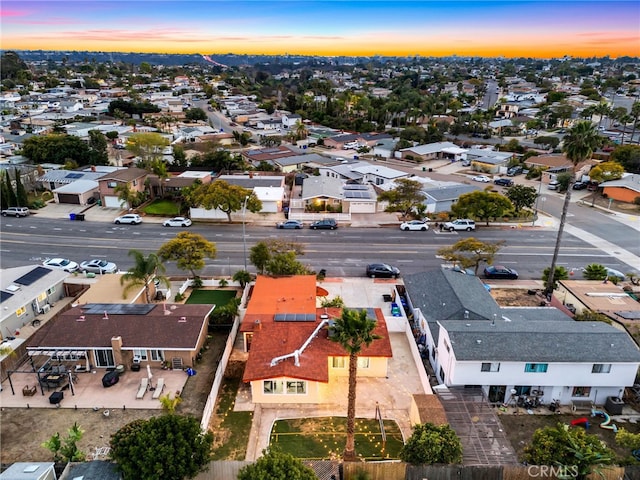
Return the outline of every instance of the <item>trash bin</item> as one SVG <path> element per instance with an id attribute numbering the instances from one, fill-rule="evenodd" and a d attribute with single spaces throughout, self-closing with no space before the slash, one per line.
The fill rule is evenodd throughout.
<path id="1" fill-rule="evenodd" d="M 75 215 L 75 220 L 78 221 L 84 221 L 85 219 L 85 214 L 84 214 L 79 213 Z"/>
<path id="2" fill-rule="evenodd" d="M 74 213 L 70 213 L 69 215 L 69 219 L 72 221 L 74 221 L 76 218 L 76 214 Z"/>

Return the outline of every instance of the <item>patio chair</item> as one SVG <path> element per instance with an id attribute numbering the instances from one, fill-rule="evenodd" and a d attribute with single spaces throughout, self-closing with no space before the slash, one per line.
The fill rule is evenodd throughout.
<path id="1" fill-rule="evenodd" d="M 24 385 L 22 392 L 23 392 L 23 396 L 33 396 L 36 394 L 37 390 L 37 386 L 35 385 L 30 385 L 32 386 L 27 385 L 25 387 Z"/>
<path id="2" fill-rule="evenodd" d="M 158 399 L 160 396 L 165 385 L 164 380 L 164 378 L 158 378 L 157 384 L 152 396 L 153 399 Z"/>
<path id="3" fill-rule="evenodd" d="M 143 399 L 144 396 L 148 388 L 148 378 L 145 377 L 141 379 L 141 381 L 136 397 L 136 399 Z"/>

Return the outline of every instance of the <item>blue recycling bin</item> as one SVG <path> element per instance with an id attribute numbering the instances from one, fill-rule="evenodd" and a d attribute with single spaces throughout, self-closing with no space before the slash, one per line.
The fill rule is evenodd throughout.
<path id="1" fill-rule="evenodd" d="M 70 213 L 69 216 L 69 218 L 71 221 L 75 221 L 76 217 L 76 214 L 74 213 Z"/>

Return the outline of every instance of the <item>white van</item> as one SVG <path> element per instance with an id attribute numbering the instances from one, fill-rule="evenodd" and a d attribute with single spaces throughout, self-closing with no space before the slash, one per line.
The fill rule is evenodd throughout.
<path id="1" fill-rule="evenodd" d="M 551 190 L 558 190 L 560 185 L 560 182 L 557 180 L 551 180 L 548 185 L 548 189 Z"/>

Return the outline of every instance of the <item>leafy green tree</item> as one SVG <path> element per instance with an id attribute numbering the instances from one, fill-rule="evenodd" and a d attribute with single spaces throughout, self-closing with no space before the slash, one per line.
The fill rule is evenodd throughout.
<path id="1" fill-rule="evenodd" d="M 378 195 L 378 200 L 388 202 L 389 204 L 385 211 L 390 212 L 400 212 L 405 218 L 413 212 L 419 211 L 419 206 L 422 206 L 426 195 L 421 191 L 422 185 L 419 181 L 403 178 L 395 181 L 395 187 Z"/>
<path id="2" fill-rule="evenodd" d="M 306 466 L 298 459 L 287 453 L 284 453 L 272 447 L 263 451 L 261 456 L 257 461 L 242 468 L 237 476 L 238 480 L 317 480 L 317 477 L 312 469 Z"/>
<path id="3" fill-rule="evenodd" d="M 301 244 L 284 240 L 276 239 L 272 239 L 259 242 L 251 248 L 249 259 L 256 267 L 261 275 L 265 273 L 272 275 L 285 275 L 308 274 L 312 273 L 308 268 L 297 260 L 297 255 L 304 255 L 304 249 Z"/>
<path id="4" fill-rule="evenodd" d="M 348 397 L 347 416 L 347 439 L 343 457 L 344 461 L 352 461 L 356 460 L 355 445 L 355 427 L 356 405 L 357 370 L 358 357 L 364 346 L 368 347 L 374 340 L 382 338 L 378 335 L 373 333 L 377 323 L 375 319 L 369 318 L 366 310 L 357 310 L 343 309 L 341 317 L 336 320 L 332 327 L 333 333 L 329 338 L 343 347 L 349 357 Z"/>
<path id="5" fill-rule="evenodd" d="M 251 262 L 257 269 L 260 274 L 264 274 L 266 266 L 271 257 L 269 247 L 266 242 L 259 242 L 251 248 L 249 258 Z"/>
<path id="6" fill-rule="evenodd" d="M 443 425 L 437 426 L 430 423 L 414 425 L 412 434 L 403 447 L 400 453 L 400 457 L 403 461 L 413 465 L 432 464 L 458 464 L 462 462 L 462 446 L 460 440 L 454 430 L 448 425 Z"/>
<path id="7" fill-rule="evenodd" d="M 184 149 L 181 145 L 173 145 L 173 151 L 174 165 L 180 168 L 185 169 L 190 164 L 186 156 Z"/>
<path id="8" fill-rule="evenodd" d="M 266 265 L 265 269 L 268 274 L 276 276 L 277 275 L 303 275 L 311 273 L 307 267 L 297 260 L 296 253 L 292 251 L 283 252 L 272 254 Z"/>
<path id="9" fill-rule="evenodd" d="M 506 193 L 506 196 L 512 203 L 516 213 L 518 213 L 525 208 L 531 208 L 534 206 L 537 196 L 536 188 L 520 184 L 516 184 L 509 189 Z"/>
<path id="10" fill-rule="evenodd" d="M 484 242 L 473 237 L 469 237 L 458 241 L 452 246 L 440 248 L 437 253 L 447 261 L 465 268 L 473 267 L 477 275 L 479 268 L 481 262 L 492 264 L 496 254 L 505 242 L 501 241 L 494 243 L 488 242 Z"/>
<path id="11" fill-rule="evenodd" d="M 197 418 L 168 414 L 144 420 L 136 420 L 119 429 L 112 437 L 110 444 L 111 450 L 110 455 L 123 475 L 125 480 L 181 480 L 194 477 L 209 465 L 213 434 L 209 431 L 203 433 Z"/>
<path id="12" fill-rule="evenodd" d="M 238 312 L 239 307 L 241 299 L 237 298 L 233 298 L 226 304 L 222 306 L 216 306 L 216 307 L 209 317 L 209 323 L 221 325 L 222 324 L 232 324 Z"/>
<path id="13" fill-rule="evenodd" d="M 531 443 L 524 448 L 524 458 L 529 464 L 540 465 L 565 466 L 573 473 L 573 477 L 580 480 L 584 480 L 593 471 L 595 466 L 608 465 L 612 464 L 615 458 L 614 453 L 595 435 L 587 434 L 583 428 L 571 428 L 565 424 L 560 423 L 554 427 L 546 427 L 535 431 Z"/>
<path id="14" fill-rule="evenodd" d="M 610 157 L 611 161 L 615 161 L 621 164 L 626 171 L 632 173 L 640 173 L 640 145 L 625 145 L 617 147 L 612 153 Z"/>
<path id="15" fill-rule="evenodd" d="M 89 163 L 93 165 L 107 165 L 109 162 L 107 150 L 108 144 L 107 138 L 100 130 L 89 130 L 89 138 L 90 156 Z"/>
<path id="16" fill-rule="evenodd" d="M 182 231 L 176 235 L 176 237 L 163 244 L 158 251 L 159 258 L 163 261 L 175 261 L 178 268 L 182 270 L 189 270 L 194 278 L 199 277 L 195 270 L 201 270 L 205 265 L 205 258 L 215 259 L 217 254 L 216 244 L 207 240 L 203 235 Z"/>
<path id="17" fill-rule="evenodd" d="M 237 185 L 232 185 L 222 180 L 216 180 L 210 183 L 199 185 L 188 193 L 191 204 L 199 206 L 206 209 L 216 209 L 220 210 L 226 214 L 230 223 L 232 222 L 231 214 L 242 210 L 245 198 L 247 198 L 246 209 L 253 213 L 259 212 L 262 208 L 262 203 L 252 191 Z"/>
<path id="18" fill-rule="evenodd" d="M 561 266 L 555 266 L 555 272 L 553 276 L 554 281 L 553 285 L 553 289 L 557 289 L 558 286 L 557 283 L 558 280 L 565 280 L 569 278 L 569 272 L 565 267 Z M 547 286 L 549 283 L 549 277 L 550 267 L 543 269 L 542 280 Z"/>
<path id="19" fill-rule="evenodd" d="M 8 172 L 4 171 L 0 171 L 0 207 L 3 209 L 13 205 L 10 204 L 9 191 L 9 187 L 6 182 L 6 178 L 8 177 Z"/>
<path id="20" fill-rule="evenodd" d="M 534 144 L 539 145 L 546 146 L 549 148 L 556 148 L 559 144 L 560 141 L 558 137 L 552 136 L 541 136 L 537 137 L 533 140 Z"/>
<path id="21" fill-rule="evenodd" d="M 78 424 L 74 422 L 73 426 L 67 430 L 67 437 L 63 440 L 58 432 L 57 432 L 40 446 L 44 447 L 53 453 L 53 458 L 54 462 L 81 462 L 85 460 L 85 453 L 78 448 L 77 443 L 82 439 L 84 432 Z"/>
<path id="22" fill-rule="evenodd" d="M 582 121 L 574 125 L 564 139 L 564 151 L 568 160 L 573 164 L 573 169 L 566 192 L 551 265 L 547 281 L 546 290 L 549 295 L 555 287 L 554 277 L 563 233 L 569 207 L 572 189 L 570 185 L 574 182 L 575 170 L 579 164 L 589 159 L 592 155 L 595 148 L 601 144 L 602 140 L 598 133 L 595 125 L 589 121 Z"/>
<path id="23" fill-rule="evenodd" d="M 246 270 L 242 269 L 244 270 L 239 270 L 235 272 L 232 278 L 232 279 L 240 284 L 241 288 L 243 288 L 252 281 L 252 277 L 250 273 Z"/>
<path id="24" fill-rule="evenodd" d="M 506 197 L 496 192 L 483 190 L 484 191 L 476 191 L 461 195 L 458 200 L 452 207 L 452 213 L 459 218 L 475 218 L 485 220 L 488 226 L 490 219 L 494 219 L 500 217 L 513 208 L 511 201 Z"/>
<path id="25" fill-rule="evenodd" d="M 63 165 L 71 160 L 80 165 L 90 164 L 91 156 L 89 145 L 79 137 L 74 135 L 60 134 L 50 134 L 42 136 L 35 135 L 24 140 L 22 150 L 22 154 L 35 164 L 54 163 Z"/>
<path id="26" fill-rule="evenodd" d="M 583 275 L 585 279 L 590 280 L 603 280 L 607 278 L 608 274 L 606 267 L 600 264 L 593 263 L 588 265 L 584 268 Z"/>
<path id="27" fill-rule="evenodd" d="M 624 169 L 622 165 L 617 162 L 613 161 L 608 161 L 595 166 L 589 171 L 589 176 L 593 181 L 600 182 L 616 180 L 621 178 L 624 173 Z"/>
<path id="28" fill-rule="evenodd" d="M 162 161 L 163 153 L 164 148 L 170 145 L 169 140 L 159 133 L 151 132 L 145 132 L 143 133 L 136 133 L 132 135 L 127 139 L 126 148 L 132 153 L 139 158 L 138 163 L 140 167 L 153 172 L 154 165 Z"/>
<path id="29" fill-rule="evenodd" d="M 170 414 L 174 414 L 178 406 L 183 400 L 181 396 L 176 396 L 172 397 L 170 394 L 166 394 L 159 397 L 163 412 Z"/>
<path id="30" fill-rule="evenodd" d="M 321 302 L 321 306 L 331 308 L 331 307 L 336 308 L 343 308 L 345 307 L 345 303 L 342 297 L 340 296 L 336 296 L 332 299 L 324 298 Z"/>
<path id="31" fill-rule="evenodd" d="M 153 281 L 157 280 L 168 286 L 169 282 L 164 275 L 166 269 L 158 255 L 152 253 L 145 257 L 143 253 L 137 250 L 130 250 L 128 255 L 134 257 L 135 264 L 125 273 L 121 276 L 120 281 L 121 285 L 126 285 L 123 292 L 123 298 L 126 298 L 127 293 L 132 289 L 140 286 L 144 287 L 146 303 L 151 303 L 150 286 Z"/>
<path id="32" fill-rule="evenodd" d="M 27 193 L 21 179 L 20 171 L 16 168 L 14 172 L 16 187 L 16 200 L 18 206 L 28 206 L 28 200 Z"/>
<path id="33" fill-rule="evenodd" d="M 185 112 L 185 116 L 186 120 L 191 121 L 207 121 L 207 115 L 205 111 L 200 108 L 195 107 L 197 108 L 191 108 L 186 110 Z"/>
<path id="34" fill-rule="evenodd" d="M 138 206 L 139 202 L 138 192 L 132 189 L 129 183 L 121 182 L 116 185 L 113 190 L 117 197 L 119 201 L 122 208 L 132 208 Z"/>
<path id="35" fill-rule="evenodd" d="M 8 171 L 4 171 L 4 182 L 7 196 L 8 200 L 7 206 L 11 207 L 12 206 L 26 206 L 24 205 L 18 205 L 17 197 L 15 192 L 13 188 L 12 182 Z"/>

